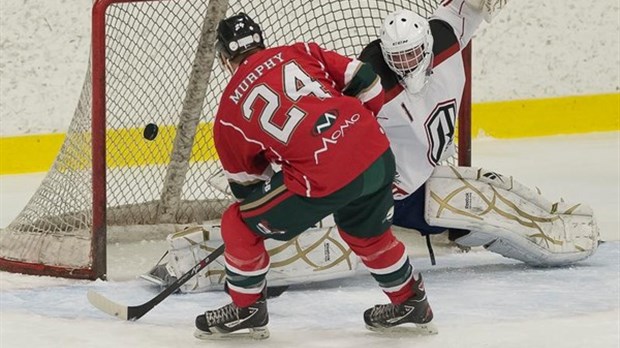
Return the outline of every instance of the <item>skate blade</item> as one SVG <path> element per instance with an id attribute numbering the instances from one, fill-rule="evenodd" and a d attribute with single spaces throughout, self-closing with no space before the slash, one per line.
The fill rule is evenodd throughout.
<path id="1" fill-rule="evenodd" d="M 239 330 L 231 333 L 215 332 L 208 332 L 197 329 L 194 333 L 194 337 L 204 340 L 243 340 L 247 339 L 260 340 L 269 338 L 270 334 L 266 326 L 260 327 Z"/>
<path id="2" fill-rule="evenodd" d="M 415 326 L 406 325 L 402 325 L 391 327 L 373 327 L 366 324 L 366 328 L 373 332 L 384 334 L 397 335 L 417 335 L 421 336 L 434 335 L 438 334 L 438 330 L 436 326 L 431 322 L 423 324 L 415 324 Z"/>

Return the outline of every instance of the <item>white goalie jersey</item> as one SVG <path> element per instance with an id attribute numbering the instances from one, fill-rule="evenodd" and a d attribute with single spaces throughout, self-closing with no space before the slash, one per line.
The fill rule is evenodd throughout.
<path id="1" fill-rule="evenodd" d="M 423 90 L 415 94 L 407 92 L 396 75 L 383 60 L 379 40 L 374 41 L 368 45 L 360 55 L 360 60 L 370 63 L 381 77 L 383 86 L 386 92 L 384 105 L 377 117 L 387 134 L 396 158 L 397 172 L 394 188 L 394 198 L 398 200 L 406 198 L 423 184 L 430 176 L 436 165 L 454 154 L 454 146 L 453 141 L 456 128 L 456 119 L 460 108 L 465 82 L 465 70 L 461 52 L 471 39 L 475 31 L 483 20 L 483 14 L 467 5 L 462 1 L 444 1 L 429 20 L 431 32 L 434 38 L 432 72 L 428 82 Z"/>

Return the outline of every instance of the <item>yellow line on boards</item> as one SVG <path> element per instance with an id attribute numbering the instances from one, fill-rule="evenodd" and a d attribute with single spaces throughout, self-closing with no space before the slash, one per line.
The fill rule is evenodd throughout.
<path id="1" fill-rule="evenodd" d="M 512 138 L 620 130 L 620 93 L 598 95 L 562 97 L 556 98 L 480 103 L 472 105 L 472 137 L 483 135 L 498 138 Z M 20 136 L 0 137 L 0 175 L 44 172 L 49 170 L 66 138 L 66 134 L 41 134 Z M 107 163 L 109 167 L 138 166 L 167 163 L 172 142 L 176 134 L 175 126 L 160 126 L 158 136 L 152 142 L 143 138 L 143 128 L 113 130 L 107 131 L 107 142 L 116 144 L 114 151 L 108 151 Z M 191 161 L 199 162 L 218 158 L 213 145 L 211 124 L 200 123 Z M 63 163 L 65 167 L 82 169 L 90 165 L 90 133 L 71 134 L 71 140 L 75 153 L 71 153 L 72 161 Z M 137 158 L 126 156 L 123 150 L 130 148 L 141 155 Z M 83 158 L 75 158 L 80 152 L 85 154 Z"/>
<path id="2" fill-rule="evenodd" d="M 35 135 L 4 137 L 0 138 L 0 175 L 11 174 L 18 174 L 48 171 L 58 153 L 65 138 L 65 134 L 44 134 L 42 135 Z"/>
<path id="3" fill-rule="evenodd" d="M 13 174 L 18 174 L 48 171 L 52 165 L 64 143 L 71 143 L 72 153 L 63 157 L 59 164 L 59 170 L 89 168 L 91 164 L 91 133 L 74 133 L 72 134 L 47 134 L 0 138 L 0 175 Z M 152 165 L 168 163 L 172 146 L 176 132 L 176 126 L 160 126 L 157 137 L 151 141 L 144 139 L 142 128 L 109 130 L 106 135 L 107 144 L 114 144 L 113 149 L 107 152 L 107 167 L 112 168 Z M 213 143 L 212 133 L 212 124 L 199 124 L 190 162 L 200 162 L 218 159 Z M 129 151 L 134 155 L 128 156 Z"/>
<path id="4" fill-rule="evenodd" d="M 511 138 L 583 133 L 620 130 L 620 93 L 602 95 L 580 96 L 530 100 L 510 101 L 476 104 L 472 105 L 472 137 L 484 135 L 496 138 Z"/>

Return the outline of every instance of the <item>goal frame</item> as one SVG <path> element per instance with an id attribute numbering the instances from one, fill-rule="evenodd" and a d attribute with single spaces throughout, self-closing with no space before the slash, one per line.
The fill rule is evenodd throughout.
<path id="1" fill-rule="evenodd" d="M 91 115 L 92 167 L 92 220 L 90 254 L 92 262 L 87 268 L 72 268 L 19 261 L 15 261 L 0 257 L 0 269 L 12 272 L 41 275 L 46 275 L 69 278 L 88 279 L 107 279 L 107 248 L 108 230 L 107 226 L 108 204 L 106 185 L 107 186 L 106 139 L 106 13 L 111 4 L 155 2 L 166 2 L 175 0 L 95 0 L 92 7 L 91 50 L 91 70 L 90 74 L 91 82 Z M 471 166 L 471 42 L 462 52 L 465 68 L 466 82 L 458 117 L 458 166 Z M 228 6 L 228 0 L 210 0 L 209 6 L 221 6 L 223 2 Z"/>

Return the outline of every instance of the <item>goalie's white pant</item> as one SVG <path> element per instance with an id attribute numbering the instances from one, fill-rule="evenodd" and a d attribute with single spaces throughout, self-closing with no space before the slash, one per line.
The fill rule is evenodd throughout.
<path id="1" fill-rule="evenodd" d="M 509 176 L 505 176 L 478 168 L 442 166 L 437 166 L 426 184 L 425 220 L 431 225 L 470 230 L 470 233 L 456 240 L 459 245 L 472 247 L 482 246 L 493 252 L 537 266 L 557 266 L 570 264 L 585 259 L 594 253 L 598 245 L 599 231 L 591 208 L 584 204 L 571 204 L 564 202 L 550 203 L 538 193 L 524 186 Z"/>

